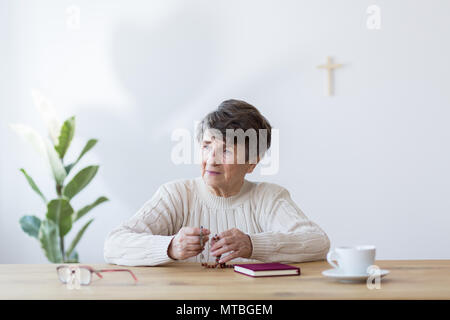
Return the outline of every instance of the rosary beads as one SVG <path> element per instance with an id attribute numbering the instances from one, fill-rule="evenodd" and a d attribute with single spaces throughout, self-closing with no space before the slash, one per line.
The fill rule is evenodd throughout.
<path id="1" fill-rule="evenodd" d="M 228 265 L 225 263 L 219 263 L 221 256 L 221 255 L 216 256 L 216 259 L 215 264 L 208 264 L 207 262 L 203 262 L 203 261 L 204 256 L 203 256 L 202 252 L 200 256 L 201 260 L 201 266 L 205 267 L 206 268 L 234 268 L 234 265 Z M 200 243 L 203 248 L 203 228 L 201 225 L 200 234 Z M 219 236 L 216 233 L 215 236 L 211 239 L 215 242 L 220 240 Z"/>

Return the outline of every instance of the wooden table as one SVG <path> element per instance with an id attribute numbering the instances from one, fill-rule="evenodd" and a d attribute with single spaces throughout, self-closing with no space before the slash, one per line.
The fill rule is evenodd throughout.
<path id="1" fill-rule="evenodd" d="M 380 260 L 375 263 L 382 269 L 388 269 L 391 273 L 382 279 L 380 289 L 368 289 L 366 283 L 342 283 L 323 277 L 321 272 L 331 267 L 324 261 L 291 264 L 301 268 L 301 276 L 254 278 L 237 273 L 230 269 L 204 269 L 198 264 L 180 262 L 154 267 L 130 267 L 140 281 L 135 285 L 127 273 L 105 273 L 104 278 L 93 281 L 89 286 L 83 286 L 79 289 L 70 290 L 57 279 L 55 264 L 32 265 L 0 264 L 0 299 L 164 299 L 182 300 L 187 299 L 233 299 L 237 300 L 248 299 L 405 299 L 450 299 L 450 260 Z M 118 268 L 112 265 L 91 265 L 96 268 Z"/>

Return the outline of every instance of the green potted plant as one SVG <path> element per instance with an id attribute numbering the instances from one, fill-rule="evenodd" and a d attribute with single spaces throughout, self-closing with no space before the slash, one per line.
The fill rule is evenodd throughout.
<path id="1" fill-rule="evenodd" d="M 90 165 L 80 170 L 68 181 L 68 176 L 76 166 L 82 157 L 96 145 L 97 139 L 90 139 L 74 161 L 66 164 L 65 157 L 75 133 L 75 117 L 73 116 L 66 120 L 60 126 L 51 103 L 37 91 L 33 89 L 33 98 L 47 125 L 50 139 L 43 139 L 33 128 L 20 124 L 11 125 L 12 129 L 18 133 L 21 137 L 30 142 L 49 164 L 55 183 L 56 196 L 48 200 L 28 173 L 24 169 L 20 169 L 33 191 L 37 193 L 44 202 L 46 207 L 46 214 L 42 219 L 34 215 L 26 215 L 19 220 L 22 230 L 30 236 L 38 240 L 48 260 L 53 263 L 79 263 L 79 256 L 76 250 L 77 245 L 88 227 L 94 219 L 90 219 L 80 228 L 68 247 L 65 244 L 65 238 L 74 225 L 92 209 L 109 199 L 103 196 L 97 198 L 94 202 L 74 211 L 70 201 L 91 182 L 99 169 L 99 165 Z"/>

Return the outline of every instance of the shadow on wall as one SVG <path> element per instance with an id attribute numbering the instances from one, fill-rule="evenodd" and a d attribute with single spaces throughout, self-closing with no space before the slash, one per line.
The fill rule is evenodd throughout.
<path id="1" fill-rule="evenodd" d="M 125 114 L 118 116 L 110 112 L 106 113 L 97 105 L 83 106 L 83 110 L 89 110 L 89 118 L 99 119 L 94 130 L 105 137 L 101 139 L 101 161 L 108 173 L 103 176 L 115 198 L 134 207 L 141 205 L 143 199 L 149 198 L 156 188 L 161 183 L 177 178 L 191 178 L 182 176 L 176 176 L 177 172 L 184 171 L 172 164 L 170 158 L 173 142 L 164 125 L 172 118 L 189 112 L 183 108 L 196 98 L 214 77 L 217 53 L 213 30 L 214 24 L 210 17 L 200 12 L 189 12 L 183 11 L 150 30 L 142 29 L 130 23 L 120 23 L 111 38 L 111 59 L 119 80 L 136 105 Z M 147 184 L 149 189 L 142 190 Z M 85 128 L 88 133 L 90 128 Z"/>

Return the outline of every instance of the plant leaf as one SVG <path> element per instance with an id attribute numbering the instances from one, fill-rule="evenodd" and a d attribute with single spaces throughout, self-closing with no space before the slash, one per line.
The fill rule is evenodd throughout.
<path id="1" fill-rule="evenodd" d="M 96 201 L 91 204 L 84 207 L 76 212 L 75 213 L 73 217 L 73 222 L 77 221 L 79 219 L 92 209 L 98 205 L 106 201 L 109 201 L 109 199 L 105 197 L 101 196 L 103 197 L 99 197 Z"/>
<path id="2" fill-rule="evenodd" d="M 65 166 L 65 170 L 67 174 L 69 174 L 71 170 L 76 164 L 76 162 L 74 162 L 70 164 Z"/>
<path id="3" fill-rule="evenodd" d="M 97 139 L 90 139 L 86 144 L 76 161 L 77 162 L 83 157 L 85 153 L 86 153 L 95 146 L 98 141 Z"/>
<path id="4" fill-rule="evenodd" d="M 84 155 L 86 153 L 95 146 L 98 141 L 99 140 L 94 139 L 90 139 L 86 144 L 82 151 L 78 157 L 76 161 L 66 166 L 65 169 L 67 173 L 68 174 L 71 170 L 79 161 Z"/>
<path id="5" fill-rule="evenodd" d="M 75 177 L 64 187 L 63 191 L 63 195 L 70 200 L 77 194 L 85 187 L 86 187 L 95 176 L 98 170 L 99 166 L 88 166 L 75 175 Z"/>
<path id="6" fill-rule="evenodd" d="M 20 224 L 23 231 L 32 237 L 38 239 L 40 226 L 41 225 L 41 221 L 38 217 L 34 216 L 23 216 L 19 221 Z"/>
<path id="7" fill-rule="evenodd" d="M 76 251 L 72 251 L 70 255 L 66 261 L 66 262 L 71 263 L 78 263 L 79 261 L 79 257 L 77 252 Z"/>
<path id="8" fill-rule="evenodd" d="M 47 208 L 47 213 L 46 215 L 47 219 L 53 221 L 59 228 L 59 234 L 64 237 L 70 230 L 72 226 L 72 215 L 74 211 L 70 204 L 67 200 L 63 199 L 56 199 L 49 202 Z"/>
<path id="9" fill-rule="evenodd" d="M 47 201 L 45 197 L 37 186 L 34 181 L 27 173 L 22 167 L 20 170 L 23 173 L 29 184 L 36 193 L 42 198 L 45 203 L 47 203 Z"/>
<path id="10" fill-rule="evenodd" d="M 55 149 L 50 143 L 48 140 L 45 144 L 46 146 L 48 158 L 53 174 L 54 177 L 56 181 L 59 185 L 63 185 L 65 179 L 67 175 L 64 166 Z"/>
<path id="11" fill-rule="evenodd" d="M 72 252 L 80 240 L 88 226 L 91 224 L 94 219 L 92 218 L 82 227 L 73 240 L 67 252 L 67 255 L 70 256 Z"/>
<path id="12" fill-rule="evenodd" d="M 49 261 L 55 263 L 63 263 L 63 257 L 61 251 L 59 233 L 57 225 L 51 220 L 44 219 L 41 223 L 38 237 L 41 244 L 42 249 L 43 249 L 46 256 Z"/>
<path id="13" fill-rule="evenodd" d="M 60 159 L 63 159 L 69 147 L 74 135 L 75 129 L 75 117 L 73 116 L 65 121 L 62 126 L 60 132 L 58 139 L 58 145 L 55 146 L 55 150 L 58 152 Z"/>

